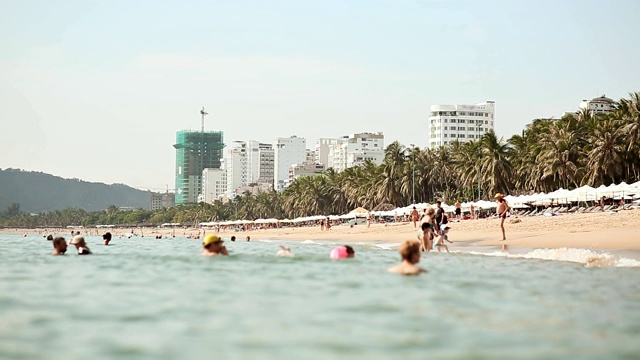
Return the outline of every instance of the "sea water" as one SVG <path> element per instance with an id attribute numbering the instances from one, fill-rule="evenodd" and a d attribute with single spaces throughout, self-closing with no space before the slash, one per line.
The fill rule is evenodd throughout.
<path id="1" fill-rule="evenodd" d="M 52 242 L 36 236 L 27 237 L 0 235 L 0 359 L 423 359 L 432 358 L 455 359 L 593 359 L 640 358 L 640 262 L 587 250 L 560 249 L 516 254 L 459 250 L 451 253 L 430 253 L 422 257 L 421 265 L 430 272 L 416 277 L 405 277 L 385 271 L 400 260 L 394 244 L 354 244 L 356 258 L 345 260 L 330 260 L 327 255 L 336 244 L 327 241 L 285 242 L 278 239 L 226 242 L 230 257 L 200 257 L 200 239 L 113 238 L 112 246 L 102 246 L 100 237 L 86 237 L 93 256 L 77 256 L 71 246 L 66 256 L 51 256 Z M 279 244 L 289 245 L 296 256 L 291 258 L 275 256 Z M 587 260 L 593 256 L 610 259 L 597 266 L 586 266 Z"/>

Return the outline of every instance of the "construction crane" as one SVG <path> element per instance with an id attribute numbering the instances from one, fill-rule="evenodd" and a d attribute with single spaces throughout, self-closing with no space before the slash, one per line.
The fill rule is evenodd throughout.
<path id="1" fill-rule="evenodd" d="M 204 134 L 204 122 L 205 116 L 209 115 L 208 114 L 205 110 L 205 109 L 203 106 L 201 110 L 200 109 L 201 119 L 201 130 Z"/>

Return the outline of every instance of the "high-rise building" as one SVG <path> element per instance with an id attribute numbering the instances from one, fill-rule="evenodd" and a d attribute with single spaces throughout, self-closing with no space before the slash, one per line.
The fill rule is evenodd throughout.
<path id="1" fill-rule="evenodd" d="M 484 134 L 494 129 L 495 101 L 487 101 L 473 105 L 432 105 L 429 120 L 429 147 L 434 148 L 440 146 L 449 144 L 454 141 L 465 142 L 475 139 L 479 139 Z"/>
<path id="2" fill-rule="evenodd" d="M 330 148 L 338 142 L 338 139 L 334 138 L 320 138 L 316 140 L 315 151 L 315 162 L 320 164 L 324 164 L 328 168 L 328 163 Z"/>
<path id="3" fill-rule="evenodd" d="M 282 190 L 287 186 L 289 175 L 289 167 L 294 164 L 301 164 L 305 162 L 307 154 L 306 149 L 306 139 L 295 136 L 292 136 L 288 138 L 276 138 L 274 144 L 274 176 L 273 180 L 274 188 L 278 191 Z"/>
<path id="4" fill-rule="evenodd" d="M 175 206 L 175 194 L 167 192 L 165 193 L 159 193 L 151 192 L 151 203 L 150 210 L 152 211 L 164 208 L 170 208 Z"/>
<path id="5" fill-rule="evenodd" d="M 217 200 L 223 200 L 227 191 L 227 174 L 226 169 L 210 169 L 208 168 L 203 170 L 202 177 L 202 192 L 199 197 L 200 202 L 205 202 L 210 204 Z"/>
<path id="6" fill-rule="evenodd" d="M 274 172 L 274 150 L 271 144 L 259 144 L 258 153 L 259 162 L 258 169 L 258 178 L 256 182 L 260 184 L 270 184 L 271 188 L 273 188 Z"/>
<path id="7" fill-rule="evenodd" d="M 613 99 L 608 98 L 604 95 L 590 100 L 583 100 L 580 104 L 580 109 L 585 109 L 589 110 L 593 114 L 598 114 L 608 112 L 615 108 L 616 103 Z"/>
<path id="8" fill-rule="evenodd" d="M 250 168 L 247 154 L 248 150 L 246 141 L 234 141 L 231 146 L 226 151 L 224 162 L 226 170 L 227 187 L 226 191 L 229 198 L 233 198 L 235 195 L 235 189 L 241 186 L 244 186 L 250 183 L 249 175 Z"/>
<path id="9" fill-rule="evenodd" d="M 192 204 L 197 202 L 198 196 L 202 191 L 202 171 L 206 168 L 220 168 L 222 155 L 222 151 L 224 147 L 223 138 L 223 132 L 219 131 L 212 131 L 208 132 L 200 131 L 183 130 L 177 132 L 176 136 L 177 140 L 175 145 L 173 145 L 176 150 L 176 182 L 175 186 L 176 190 L 176 204 Z"/>
<path id="10" fill-rule="evenodd" d="M 377 165 L 381 164 L 384 159 L 384 135 L 381 133 L 361 133 L 344 136 L 336 140 L 334 144 L 329 147 L 329 152 L 327 158 L 327 168 L 333 168 L 334 171 L 339 172 L 343 171 L 348 168 L 361 165 L 367 161 L 371 161 Z"/>

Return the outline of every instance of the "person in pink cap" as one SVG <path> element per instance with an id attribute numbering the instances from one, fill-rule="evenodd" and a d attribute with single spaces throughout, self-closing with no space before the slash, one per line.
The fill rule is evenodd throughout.
<path id="1" fill-rule="evenodd" d="M 352 258 L 355 256 L 355 252 L 353 248 L 350 246 L 347 245 L 343 246 L 338 246 L 331 250 L 330 254 L 330 258 L 333 259 L 337 259 Z"/>

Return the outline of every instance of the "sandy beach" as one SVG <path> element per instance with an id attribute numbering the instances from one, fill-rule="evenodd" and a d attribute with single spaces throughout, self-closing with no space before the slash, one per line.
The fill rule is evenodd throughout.
<path id="1" fill-rule="evenodd" d="M 554 216 L 517 217 L 512 216 L 505 221 L 507 241 L 500 241 L 499 218 L 473 220 L 451 221 L 450 239 L 454 242 L 449 248 L 456 249 L 456 242 L 481 246 L 496 246 L 507 245 L 511 247 L 536 248 L 559 248 L 563 247 L 593 249 L 640 249 L 640 210 L 628 210 L 615 213 L 569 214 Z M 220 232 L 220 236 L 227 238 L 234 236 L 243 241 L 249 235 L 252 240 L 269 239 L 277 239 L 298 241 L 309 240 L 329 240 L 347 242 L 367 242 L 371 241 L 397 243 L 405 240 L 416 239 L 417 230 L 412 223 L 390 223 L 386 224 L 358 225 L 353 227 L 345 226 L 334 226 L 328 231 L 321 231 L 319 226 L 291 228 Z M 200 229 L 141 228 L 131 229 L 90 229 L 79 229 L 82 234 L 97 235 L 109 231 L 116 236 L 125 236 L 133 230 L 136 235 L 152 236 L 161 235 L 170 236 L 175 232 L 175 236 L 195 236 L 202 233 Z M 70 229 L 1 229 L 1 233 L 70 235 Z M 215 231 L 211 229 L 206 232 Z"/>

